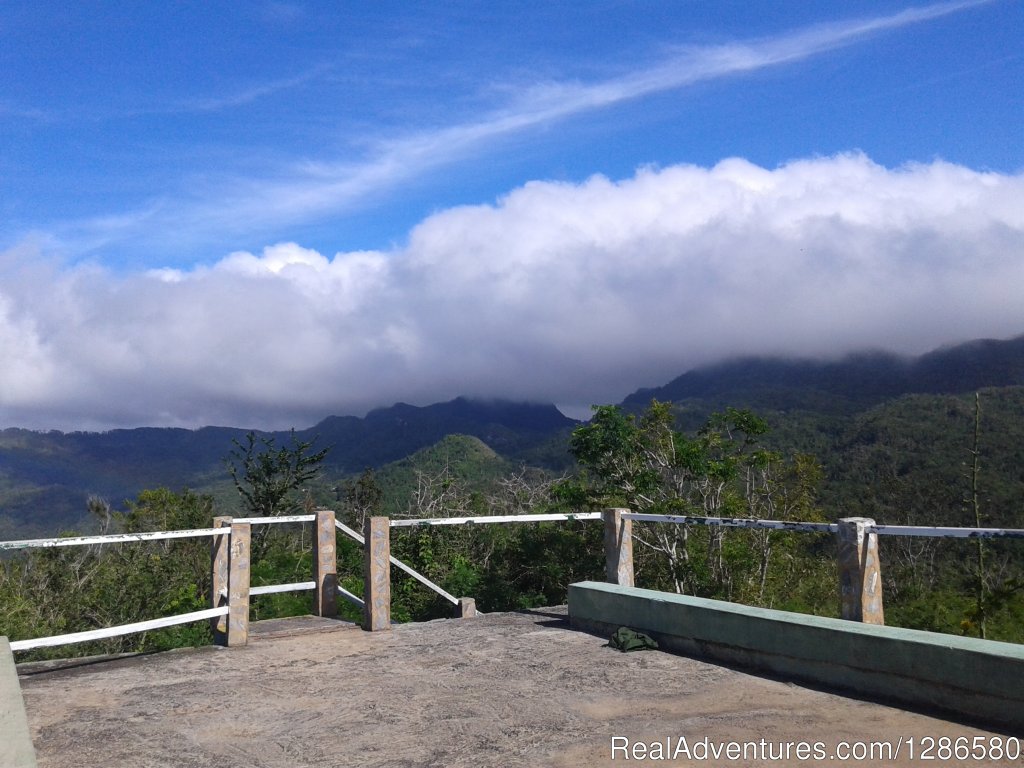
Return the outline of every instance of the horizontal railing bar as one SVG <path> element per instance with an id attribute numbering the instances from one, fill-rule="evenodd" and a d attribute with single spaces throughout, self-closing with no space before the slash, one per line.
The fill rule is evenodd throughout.
<path id="1" fill-rule="evenodd" d="M 360 598 L 340 585 L 337 585 L 337 593 L 348 601 L 360 607 L 365 607 L 365 602 Z"/>
<path id="2" fill-rule="evenodd" d="M 258 595 L 298 591 L 313 590 L 317 587 L 315 581 L 306 582 L 274 585 L 255 586 L 250 588 L 250 595 Z"/>
<path id="3" fill-rule="evenodd" d="M 232 522 L 236 523 L 253 524 L 267 524 L 288 523 L 311 522 L 316 520 L 316 514 L 302 515 L 282 516 L 264 517 L 232 518 Z"/>
<path id="4" fill-rule="evenodd" d="M 507 515 L 421 519 L 393 519 L 389 522 L 391 527 L 406 527 L 448 525 L 529 522 L 576 520 L 592 520 L 601 518 L 601 512 L 592 513 L 564 514 L 559 513 L 545 514 Z"/>
<path id="5" fill-rule="evenodd" d="M 56 636 L 10 642 L 11 651 L 27 650 L 43 647 L 49 647 L 109 638 L 203 620 L 229 614 L 229 607 L 225 606 L 211 609 L 130 624 Z"/>
<path id="6" fill-rule="evenodd" d="M 0 542 L 0 550 L 7 549 L 34 548 L 47 548 L 90 545 L 95 544 L 123 543 L 184 538 L 230 535 L 230 528 L 193 529 L 173 531 L 114 534 L 80 537 L 66 537 Z"/>
<path id="7" fill-rule="evenodd" d="M 915 526 L 876 525 L 870 527 L 868 531 L 883 535 L 935 537 L 940 538 L 1024 538 L 1024 529 L 969 528 L 965 527 L 937 527 Z"/>
<path id="8" fill-rule="evenodd" d="M 809 532 L 837 532 L 838 524 L 748 519 L 645 514 L 637 513 L 622 513 L 623 518 L 632 520 L 667 523 L 717 525 L 730 527 L 757 528 Z M 1024 539 L 1024 529 L 911 526 L 881 525 L 873 525 L 868 530 L 879 535 L 911 536 L 945 538 L 1003 538 Z"/>
<path id="9" fill-rule="evenodd" d="M 393 556 L 389 556 L 389 562 L 394 565 L 455 605 L 459 605 L 459 600 L 430 580 Z M 336 521 L 336 527 L 347 535 L 361 544 L 365 544 L 365 538 L 360 534 L 340 521 Z"/>
<path id="10" fill-rule="evenodd" d="M 838 529 L 838 524 L 803 522 L 798 522 L 736 518 L 729 518 L 631 513 L 623 512 L 620 517 L 630 520 L 665 523 L 714 525 L 729 527 L 770 529 L 806 532 L 837 533 Z"/>

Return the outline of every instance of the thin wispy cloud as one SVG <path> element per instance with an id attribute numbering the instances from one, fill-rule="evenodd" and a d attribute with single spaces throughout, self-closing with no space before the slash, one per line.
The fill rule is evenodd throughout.
<path id="1" fill-rule="evenodd" d="M 24 107 L 16 104 L 0 102 L 0 117 L 5 118 L 11 118 L 34 121 L 50 121 L 54 119 L 54 115 L 52 113 L 42 109 L 31 107 Z"/>
<path id="2" fill-rule="evenodd" d="M 26 107 L 0 102 L 0 117 L 11 117 L 50 123 L 87 121 L 91 122 L 108 123 L 148 116 L 168 116 L 213 113 L 245 106 L 306 85 L 332 70 L 331 65 L 323 64 L 311 68 L 295 76 L 252 83 L 232 91 L 210 96 L 199 96 L 162 103 L 98 110 L 94 107 L 67 108 L 60 110 Z"/>
<path id="3" fill-rule="evenodd" d="M 202 112 L 213 112 L 246 105 L 277 94 L 284 91 L 288 91 L 307 84 L 331 70 L 329 65 L 320 65 L 293 77 L 279 79 L 253 85 L 233 93 L 216 96 L 187 100 L 151 111 L 154 114 L 182 114 Z"/>
<path id="4" fill-rule="evenodd" d="M 477 118 L 438 128 L 433 127 L 375 143 L 363 157 L 352 159 L 305 158 L 285 168 L 275 168 L 270 178 L 229 177 L 188 197 L 165 201 L 157 215 L 148 204 L 136 215 L 131 212 L 116 216 L 123 239 L 195 247 L 241 231 L 252 235 L 254 225 L 268 235 L 277 227 L 314 221 L 325 216 L 344 214 L 412 179 L 481 152 L 503 138 L 668 91 L 803 61 L 885 32 L 929 21 L 992 1 L 974 0 L 912 8 L 889 15 L 806 27 L 779 36 L 706 47 L 688 47 L 646 67 L 598 82 L 554 82 L 522 88 L 507 104 Z M 236 94 L 180 104 L 182 110 L 209 111 L 235 106 L 301 85 L 323 73 L 322 67 L 298 76 L 269 83 Z M 69 223 L 60 233 L 72 250 L 95 241 L 92 230 L 101 229 L 109 242 L 108 218 Z"/>

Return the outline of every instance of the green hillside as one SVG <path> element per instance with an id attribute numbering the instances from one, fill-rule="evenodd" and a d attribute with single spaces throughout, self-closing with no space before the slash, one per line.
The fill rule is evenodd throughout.
<path id="1" fill-rule="evenodd" d="M 85 514 L 87 498 L 98 495 L 117 507 L 149 487 L 191 488 L 209 491 L 230 506 L 235 497 L 222 462 L 236 440 L 243 439 L 246 430 L 206 426 L 197 430 L 144 428 L 95 433 L 35 432 L 13 428 L 0 431 L 0 531 L 9 538 L 51 535 L 65 529 L 82 529 L 92 524 Z M 324 464 L 325 483 L 337 482 L 368 467 L 378 468 L 429 447 L 453 433 L 473 436 L 512 461 L 547 461 L 564 466 L 569 458 L 564 443 L 575 422 L 565 417 L 552 405 L 459 399 L 423 407 L 400 404 L 371 412 L 364 418 L 330 417 L 310 428 L 296 431 L 296 437 L 331 449 Z M 258 434 L 287 444 L 289 432 L 266 432 Z M 331 501 L 325 491 L 322 501 Z"/>

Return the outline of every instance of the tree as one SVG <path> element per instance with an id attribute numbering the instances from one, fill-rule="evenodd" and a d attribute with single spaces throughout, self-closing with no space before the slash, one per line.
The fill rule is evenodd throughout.
<path id="1" fill-rule="evenodd" d="M 773 517 L 805 511 L 814 504 L 814 489 L 822 474 L 815 460 L 802 455 L 791 466 L 758 444 L 769 428 L 764 420 L 749 411 L 732 408 L 712 415 L 693 438 L 677 430 L 670 403 L 654 401 L 638 418 L 615 406 L 596 406 L 591 422 L 574 430 L 569 449 L 585 469 L 592 499 L 602 505 L 623 504 L 638 512 L 736 518 L 748 513 Z M 735 589 L 752 590 L 752 599 L 763 599 L 771 553 L 771 536 L 729 531 L 723 526 L 696 526 L 658 523 L 634 526 L 634 538 L 643 546 L 665 557 L 664 575 L 676 591 L 733 598 Z"/>
<path id="2" fill-rule="evenodd" d="M 290 435 L 291 446 L 276 447 L 274 437 L 258 437 L 254 431 L 248 432 L 244 442 L 231 440 L 235 447 L 224 460 L 236 488 L 253 517 L 274 517 L 297 513 L 303 506 L 297 492 L 308 482 L 316 478 L 330 447 L 311 452 L 316 439 L 309 441 L 298 441 L 293 428 Z M 253 533 L 252 544 L 254 557 L 265 553 L 270 526 L 262 526 Z"/>
<path id="3" fill-rule="evenodd" d="M 814 522 L 824 520 L 817 503 L 817 493 L 823 479 L 822 466 L 813 455 L 801 453 L 795 454 L 790 462 L 784 462 L 777 452 L 763 452 L 759 460 L 747 465 L 745 494 L 749 518 Z M 750 531 L 759 555 L 757 582 L 757 601 L 763 605 L 771 560 L 778 531 L 766 528 Z"/>
<path id="4" fill-rule="evenodd" d="M 362 530 L 366 519 L 371 516 L 380 515 L 383 508 L 384 494 L 372 468 L 366 468 L 357 479 L 344 481 L 340 487 L 335 489 L 338 499 L 343 505 L 343 511 L 349 522 L 358 530 Z"/>
<path id="5" fill-rule="evenodd" d="M 237 440 L 231 440 L 235 447 L 224 460 L 237 490 L 253 516 L 265 517 L 281 516 L 301 509 L 301 501 L 293 493 L 318 475 L 321 465 L 330 449 L 326 448 L 314 453 L 309 453 L 316 440 L 300 442 L 291 430 L 291 447 L 276 447 L 274 437 L 258 437 L 254 431 L 247 433 L 244 444 Z"/>

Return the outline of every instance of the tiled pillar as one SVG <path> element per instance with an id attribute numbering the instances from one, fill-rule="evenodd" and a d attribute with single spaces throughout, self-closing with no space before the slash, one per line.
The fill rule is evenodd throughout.
<path id="1" fill-rule="evenodd" d="M 211 550 L 211 608 L 217 608 L 228 605 L 228 586 L 230 543 L 230 535 L 217 535 L 212 537 Z M 227 645 L 227 638 L 228 616 L 218 616 L 211 619 L 211 626 L 214 636 L 214 642 L 219 645 Z M 231 528 L 231 516 L 214 517 L 213 528 Z"/>
<path id="2" fill-rule="evenodd" d="M 841 603 L 841 618 L 849 620 L 880 625 L 884 624 L 881 571 L 878 550 L 878 538 L 876 533 L 870 532 L 870 528 L 875 525 L 875 521 L 868 518 L 846 518 L 838 521 L 838 551 Z"/>
<path id="3" fill-rule="evenodd" d="M 603 511 L 606 564 L 606 580 L 610 583 L 626 586 L 634 586 L 632 520 L 622 518 L 622 513 L 630 511 L 622 508 L 611 508 Z"/>
<path id="4" fill-rule="evenodd" d="M 251 526 L 247 523 L 232 523 L 231 527 L 228 588 L 228 608 L 227 645 L 231 647 L 247 645 L 248 635 L 250 586 Z"/>
<path id="5" fill-rule="evenodd" d="M 337 617 L 337 560 L 335 514 L 333 510 L 317 510 L 315 525 L 314 580 L 316 587 L 313 610 L 314 615 L 332 618 Z"/>
<path id="6" fill-rule="evenodd" d="M 364 617 L 363 628 L 369 631 L 391 629 L 390 564 L 390 522 L 388 517 L 369 517 L 364 524 L 364 590 Z"/>

